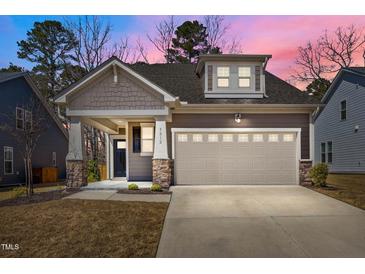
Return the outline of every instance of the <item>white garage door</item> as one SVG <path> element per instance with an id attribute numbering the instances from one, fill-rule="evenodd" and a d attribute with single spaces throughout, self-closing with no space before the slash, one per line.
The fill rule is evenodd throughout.
<path id="1" fill-rule="evenodd" d="M 247 184 L 297 184 L 297 132 L 252 132 L 248 133 L 202 132 L 177 132 L 175 136 L 175 183 L 178 185 L 219 185 L 224 184 L 228 185 Z"/>

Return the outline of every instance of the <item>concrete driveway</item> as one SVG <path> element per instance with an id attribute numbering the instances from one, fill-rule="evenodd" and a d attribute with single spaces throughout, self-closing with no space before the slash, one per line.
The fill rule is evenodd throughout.
<path id="1" fill-rule="evenodd" d="M 365 211 L 351 206 L 321 194 L 299 186 L 183 186 L 172 187 L 173 193 L 164 226 L 157 254 L 158 257 L 365 257 Z"/>

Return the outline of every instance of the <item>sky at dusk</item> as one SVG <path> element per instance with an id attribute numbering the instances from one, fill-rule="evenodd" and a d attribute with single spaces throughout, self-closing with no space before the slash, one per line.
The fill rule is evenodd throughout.
<path id="1" fill-rule="evenodd" d="M 310 40 L 315 41 L 324 30 L 333 31 L 339 26 L 347 26 L 353 24 L 358 27 L 365 27 L 365 16 L 225 16 L 226 23 L 230 25 L 226 38 L 228 40 L 234 38 L 239 41 L 244 53 L 251 54 L 272 54 L 273 58 L 270 61 L 267 69 L 284 79 L 287 80 L 295 67 L 294 61 L 297 53 L 297 47 L 303 45 Z M 64 21 L 66 16 L 0 16 L 0 67 L 8 66 L 9 62 L 26 67 L 27 69 L 31 69 L 31 64 L 23 60 L 18 59 L 16 54 L 17 48 L 16 42 L 26 38 L 26 32 L 32 28 L 34 21 L 42 21 L 46 19 L 55 19 L 60 21 Z M 113 25 L 112 34 L 112 39 L 116 41 L 123 37 L 128 36 L 130 41 L 134 41 L 138 38 L 143 41 L 147 50 L 150 63 L 161 62 L 163 61 L 162 55 L 154 49 L 152 44 L 147 40 L 146 35 L 154 33 L 154 25 L 164 18 L 161 16 L 101 16 L 105 21 L 109 21 Z M 202 19 L 202 16 L 176 16 L 175 19 L 179 25 L 186 20 Z M 355 64 L 360 65 L 365 65 L 361 55 L 358 55 Z M 77 19 L 77 17 L 67 16 L 67 18 L 73 20 Z"/>

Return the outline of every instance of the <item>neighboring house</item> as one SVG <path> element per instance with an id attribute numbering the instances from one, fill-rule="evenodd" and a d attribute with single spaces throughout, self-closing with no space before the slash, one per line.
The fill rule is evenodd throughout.
<path id="1" fill-rule="evenodd" d="M 329 171 L 333 173 L 365 173 L 365 67 L 351 67 L 342 69 L 337 75 L 326 93 L 322 99 L 322 102 L 325 106 L 317 112 L 315 120 L 315 162 L 323 162 L 329 164 Z"/>
<path id="2" fill-rule="evenodd" d="M 205 55 L 200 57 L 198 64 L 125 64 L 115 57 L 111 58 L 57 96 L 54 102 L 67 108 L 66 114 L 71 118 L 69 152 L 67 156 L 69 185 L 78 186 L 86 183 L 82 172 L 85 155 L 81 131 L 83 122 L 105 131 L 107 140 L 107 175 L 110 179 L 117 177 L 125 178 L 130 181 L 139 180 L 151 180 L 165 186 L 171 183 L 178 185 L 223 184 L 299 184 L 299 167 L 309 167 L 313 156 L 313 134 L 312 113 L 318 106 L 318 101 L 267 71 L 265 66 L 272 55 Z"/>
<path id="3" fill-rule="evenodd" d="M 49 121 L 48 128 L 42 134 L 39 139 L 35 150 L 32 159 L 33 168 L 48 167 L 52 166 L 58 168 L 58 176 L 61 180 L 66 178 L 65 158 L 68 150 L 68 137 L 67 132 L 52 110 L 43 101 L 38 89 L 35 86 L 27 72 L 13 73 L 5 73 L 0 73 L 0 93 L 1 97 L 0 104 L 0 123 L 8 122 L 8 117 L 17 111 L 16 121 L 14 119 L 14 126 L 21 130 L 24 125 L 25 116 L 31 117 L 24 107 L 30 102 L 31 98 L 40 99 L 43 104 L 45 113 Z M 24 183 L 24 162 L 17 143 L 8 132 L 0 131 L 0 146 L 1 150 L 0 157 L 0 186 L 9 185 L 16 185 Z"/>

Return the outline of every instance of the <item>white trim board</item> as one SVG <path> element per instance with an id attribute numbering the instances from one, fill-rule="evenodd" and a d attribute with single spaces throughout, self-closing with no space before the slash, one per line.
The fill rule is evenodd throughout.
<path id="1" fill-rule="evenodd" d="M 169 108 L 165 106 L 163 109 L 137 110 L 71 110 L 67 108 L 66 111 L 66 115 L 69 116 L 86 116 L 90 118 L 102 118 L 106 117 L 113 118 L 122 118 L 146 116 L 164 116 L 169 114 Z M 125 117 L 120 117 L 120 116 L 124 116 Z"/>

